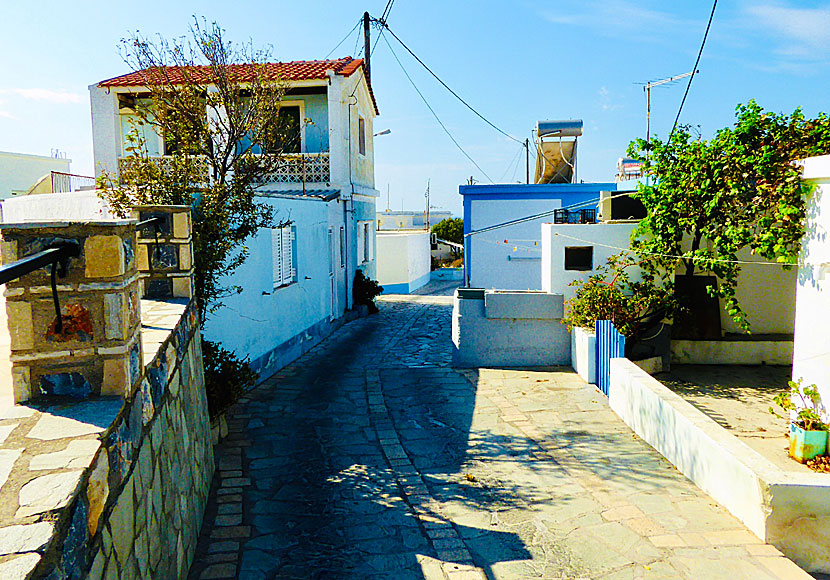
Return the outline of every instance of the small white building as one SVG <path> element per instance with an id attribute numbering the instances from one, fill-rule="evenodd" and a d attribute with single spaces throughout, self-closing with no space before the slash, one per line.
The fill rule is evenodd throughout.
<path id="1" fill-rule="evenodd" d="M 69 174 L 71 159 L 10 152 L 0 152 L 0 199 L 7 199 L 11 197 L 25 194 L 36 184 L 43 179 L 50 180 L 51 172 L 58 172 L 64 174 Z"/>
<path id="2" fill-rule="evenodd" d="M 453 217 L 450 211 L 438 211 L 430 210 L 429 217 L 429 228 L 426 226 L 426 215 L 425 211 L 406 210 L 398 211 L 385 210 L 376 214 L 377 224 L 377 230 L 405 230 L 422 229 L 427 230 L 445 219 L 450 219 Z"/>
<path id="3" fill-rule="evenodd" d="M 430 257 L 430 234 L 425 230 L 402 230 L 398 231 L 377 231 L 377 265 L 378 281 L 384 288 L 384 294 L 408 294 L 428 283 L 430 279 L 431 264 Z"/>

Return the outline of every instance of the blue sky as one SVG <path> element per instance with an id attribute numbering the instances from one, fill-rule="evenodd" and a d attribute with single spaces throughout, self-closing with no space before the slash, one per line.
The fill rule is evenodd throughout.
<path id="1" fill-rule="evenodd" d="M 645 133 L 645 98 L 641 83 L 691 71 L 711 7 L 711 3 L 619 0 L 506 1 L 484 0 L 463 2 L 395 0 L 388 26 L 460 95 L 507 133 L 524 140 L 540 119 L 583 118 L 586 130 L 579 147 L 579 178 L 589 181 L 612 180 L 616 161 L 631 140 Z M 194 13 L 222 24 L 229 38 L 271 46 L 275 60 L 323 59 L 366 10 L 380 16 L 387 0 L 284 2 L 280 1 L 176 2 L 149 0 L 136 4 L 84 0 L 54 1 L 4 2 L 0 39 L 0 150 L 48 155 L 56 147 L 73 158 L 72 172 L 90 174 L 93 168 L 87 85 L 127 71 L 118 51 L 118 41 L 132 30 L 171 37 L 185 34 Z M 705 137 L 732 121 L 736 104 L 755 98 L 765 108 L 786 113 L 801 105 L 810 116 L 828 108 L 830 51 L 830 2 L 758 0 L 735 0 L 719 4 L 702 60 L 681 119 L 698 126 Z M 385 209 L 388 184 L 392 209 L 421 209 L 427 179 L 431 179 L 432 204 L 460 214 L 459 185 L 472 175 L 481 182 L 489 182 L 450 141 L 409 84 L 382 40 L 373 56 L 373 85 L 381 113 L 374 130 L 392 129 L 392 134 L 376 138 L 376 182 L 382 194 L 377 206 Z M 455 138 L 495 182 L 524 179 L 524 159 L 518 145 L 493 130 L 457 102 L 390 38 L 390 42 L 412 77 Z M 670 129 L 685 87 L 682 82 L 652 91 L 652 132 L 664 136 Z M 333 58 L 354 54 L 355 35 L 334 52 Z"/>

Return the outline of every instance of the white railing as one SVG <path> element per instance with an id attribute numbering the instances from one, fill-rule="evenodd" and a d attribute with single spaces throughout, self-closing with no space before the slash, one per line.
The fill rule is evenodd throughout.
<path id="1" fill-rule="evenodd" d="M 273 155 L 269 155 L 269 163 L 274 164 L 274 170 L 262 179 L 261 183 L 330 183 L 330 170 L 329 153 L 307 153 L 305 154 L 280 154 L 276 160 Z"/>
<path id="2" fill-rule="evenodd" d="M 95 178 L 91 176 L 87 176 L 72 174 L 61 172 L 51 171 L 51 189 L 52 193 L 58 193 L 71 192 L 83 190 L 91 190 L 95 189 L 96 183 Z"/>
<path id="3" fill-rule="evenodd" d="M 259 181 L 263 184 L 272 183 L 330 183 L 330 169 L 329 152 L 319 153 L 291 154 L 267 155 L 267 163 L 274 168 Z M 155 156 L 148 158 L 163 170 L 168 171 L 172 169 L 173 156 Z M 123 175 L 124 171 L 129 168 L 129 164 L 134 162 L 132 158 L 119 158 L 119 172 Z M 206 157 L 199 158 L 204 162 L 204 182 L 208 182 L 209 168 Z"/>

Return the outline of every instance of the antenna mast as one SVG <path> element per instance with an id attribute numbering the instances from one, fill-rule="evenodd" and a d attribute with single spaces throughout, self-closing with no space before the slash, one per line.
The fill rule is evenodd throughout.
<path id="1" fill-rule="evenodd" d="M 650 103 L 650 92 L 652 88 L 685 78 L 697 73 L 700 72 L 696 70 L 653 82 L 647 82 L 644 87 L 647 97 L 647 121 L 646 144 L 648 145 L 650 141 L 650 112 L 651 108 Z"/>

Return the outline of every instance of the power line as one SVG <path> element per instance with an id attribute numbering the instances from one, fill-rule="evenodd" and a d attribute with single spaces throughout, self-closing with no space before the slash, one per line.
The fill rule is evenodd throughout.
<path id="1" fill-rule="evenodd" d="M 714 15 L 718 0 L 714 0 L 712 9 L 698 54 L 691 74 L 679 108 L 671 131 L 668 140 L 670 142 L 677 125 L 694 77 L 698 72 L 698 67 Z"/>
<path id="2" fill-rule="evenodd" d="M 384 30 L 383 26 L 386 22 L 390 13 L 395 0 L 389 0 L 379 20 L 380 27 L 380 31 L 373 47 L 370 52 L 370 56 L 372 56 L 379 42 Z"/>
<path id="3" fill-rule="evenodd" d="M 524 142 L 510 135 L 501 129 L 485 117 L 475 109 L 454 91 L 425 64 L 387 25 L 385 21 L 379 22 L 412 56 L 420 64 L 445 88 L 464 105 L 476 115 L 498 132 L 510 139 L 518 143 L 524 144 Z"/>
<path id="4" fill-rule="evenodd" d="M 357 28 L 360 24 L 361 20 L 358 20 L 354 27 L 350 30 L 348 34 L 325 56 L 323 60 L 327 60 L 331 54 L 341 46 L 352 34 Z"/>
<path id="5" fill-rule="evenodd" d="M 418 88 L 393 49 L 385 36 L 384 41 L 387 45 L 394 58 L 413 87 L 439 124 L 456 146 L 473 165 L 492 183 L 494 183 L 492 179 L 460 145 L 440 119 L 425 97 Z"/>

